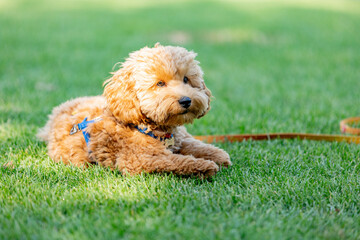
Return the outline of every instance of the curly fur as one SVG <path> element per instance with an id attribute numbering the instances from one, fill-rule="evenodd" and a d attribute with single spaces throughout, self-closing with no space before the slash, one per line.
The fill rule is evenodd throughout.
<path id="1" fill-rule="evenodd" d="M 196 54 L 181 47 L 163 46 L 156 44 L 154 48 L 146 47 L 130 54 L 119 70 L 113 73 L 113 76 L 104 83 L 104 96 L 84 97 L 68 101 L 53 109 L 46 126 L 39 130 L 38 137 L 47 142 L 49 156 L 57 162 L 71 163 L 78 166 L 86 166 L 96 163 L 102 166 L 120 170 L 122 173 L 135 174 L 143 172 L 171 172 L 181 175 L 194 175 L 202 177 L 212 176 L 218 171 L 220 165 L 227 167 L 231 164 L 229 156 L 226 152 L 216 147 L 196 140 L 188 133 L 183 125 L 203 116 L 210 110 L 211 92 L 205 85 L 199 62 L 195 60 Z M 146 125 L 154 132 L 160 135 L 166 133 L 172 133 L 175 138 L 175 145 L 168 149 L 158 140 L 139 132 L 135 126 L 140 124 Z M 92 119 L 100 116 L 104 120 L 91 124 L 86 129 L 92 138 L 88 147 L 81 133 L 69 135 L 71 127 L 85 118 Z M 191 106 L 186 109 L 179 103 L 179 99 L 185 96 L 191 99 Z M 187 84 L 183 80 L 185 76 L 190 80 Z M 163 86 L 157 84 L 162 80 Z"/>

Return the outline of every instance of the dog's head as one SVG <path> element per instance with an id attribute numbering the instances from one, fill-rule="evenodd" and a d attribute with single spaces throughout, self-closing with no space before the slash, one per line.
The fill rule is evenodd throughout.
<path id="1" fill-rule="evenodd" d="M 181 47 L 163 46 L 156 44 L 154 48 L 150 48 L 146 47 L 130 54 L 119 70 L 113 73 L 113 76 L 105 82 L 104 94 L 106 98 L 108 107 L 113 114 L 120 122 L 136 124 L 151 122 L 160 126 L 175 126 L 190 123 L 195 119 L 204 116 L 210 109 L 210 104 L 211 92 L 205 85 L 203 78 L 203 73 L 199 65 L 199 62 L 195 60 L 196 54 Z"/>

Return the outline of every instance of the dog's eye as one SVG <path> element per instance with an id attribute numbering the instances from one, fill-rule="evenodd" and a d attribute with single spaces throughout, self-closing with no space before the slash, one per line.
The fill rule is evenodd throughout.
<path id="1" fill-rule="evenodd" d="M 165 86 L 165 82 L 163 81 L 159 81 L 157 84 L 157 86 L 161 87 Z"/>
<path id="2" fill-rule="evenodd" d="M 188 77 L 184 76 L 183 82 L 186 84 L 187 84 L 189 80 Z"/>

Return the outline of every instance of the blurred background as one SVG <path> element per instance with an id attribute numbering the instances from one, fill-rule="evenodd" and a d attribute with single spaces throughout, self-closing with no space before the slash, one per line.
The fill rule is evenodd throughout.
<path id="1" fill-rule="evenodd" d="M 280 131 L 299 131 L 333 133 L 338 131 L 338 119 L 359 114 L 360 96 L 358 90 L 360 86 L 360 1 L 279 1 L 230 1 L 195 1 L 177 0 L 173 1 L 149 0 L 120 1 L 110 0 L 101 1 L 83 0 L 70 1 L 34 0 L 0 0 L 0 122 L 7 125 L 2 130 L 3 136 L 11 134 L 9 129 L 26 127 L 32 134 L 42 125 L 53 107 L 71 98 L 88 95 L 98 95 L 102 93 L 102 83 L 109 77 L 114 65 L 124 60 L 129 53 L 145 46 L 152 46 L 157 42 L 164 44 L 179 45 L 198 53 L 198 58 L 205 73 L 205 81 L 215 97 L 209 115 L 188 128 L 195 134 L 215 134 Z"/>

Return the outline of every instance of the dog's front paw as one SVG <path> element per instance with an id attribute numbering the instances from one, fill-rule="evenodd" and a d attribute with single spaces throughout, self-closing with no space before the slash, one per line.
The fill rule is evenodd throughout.
<path id="1" fill-rule="evenodd" d="M 220 166 L 228 167 L 232 165 L 232 162 L 230 161 L 230 157 L 228 153 L 221 149 L 217 149 L 219 150 L 213 155 L 211 160 L 213 161 Z"/>
<path id="2" fill-rule="evenodd" d="M 219 170 L 219 168 L 216 164 L 212 164 L 215 162 L 211 162 L 211 165 L 210 163 L 211 167 L 210 165 L 203 174 L 205 178 L 206 178 L 214 176 Z"/>
<path id="3" fill-rule="evenodd" d="M 199 171 L 197 175 L 198 177 L 203 178 L 208 178 L 214 176 L 219 170 L 219 168 L 215 162 L 207 160 L 198 160 L 199 167 Z"/>

